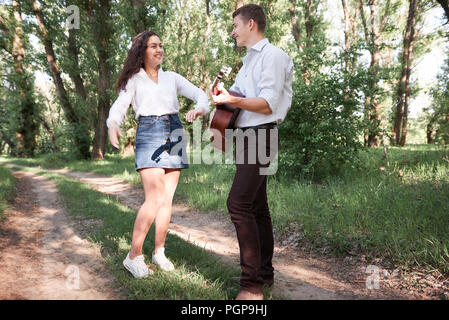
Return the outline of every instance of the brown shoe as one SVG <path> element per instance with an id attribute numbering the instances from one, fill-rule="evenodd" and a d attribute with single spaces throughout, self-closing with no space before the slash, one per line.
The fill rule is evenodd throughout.
<path id="1" fill-rule="evenodd" d="M 237 294 L 236 300 L 264 300 L 263 294 L 261 293 L 253 293 L 245 290 L 241 290 L 238 295 Z"/>

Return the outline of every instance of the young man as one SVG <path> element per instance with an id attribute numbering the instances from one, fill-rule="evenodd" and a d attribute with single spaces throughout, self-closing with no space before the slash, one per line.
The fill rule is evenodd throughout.
<path id="1" fill-rule="evenodd" d="M 277 141 L 270 140 L 270 135 L 277 137 L 277 125 L 283 121 L 291 105 L 292 93 L 293 62 L 287 54 L 278 48 L 270 44 L 264 35 L 266 23 L 266 18 L 263 10 L 259 5 L 249 4 L 237 9 L 233 14 L 233 30 L 231 36 L 235 37 L 238 47 L 247 47 L 247 53 L 243 60 L 243 65 L 238 74 L 235 82 L 230 89 L 245 96 L 245 98 L 231 96 L 224 88 L 217 96 L 210 92 L 213 104 L 229 104 L 242 109 L 236 123 L 239 133 L 247 136 L 248 131 L 255 132 L 255 139 L 246 139 L 243 146 L 243 163 L 237 159 L 235 176 L 227 201 L 227 207 L 236 230 L 240 251 L 240 261 L 242 272 L 240 280 L 241 288 L 236 300 L 252 300 L 263 299 L 262 289 L 263 285 L 272 286 L 274 279 L 274 270 L 272 265 L 273 247 L 273 232 L 266 192 L 267 176 L 261 173 L 261 168 L 267 168 L 270 163 L 262 163 L 259 158 L 260 149 L 271 156 L 273 148 L 277 148 Z M 265 135 L 260 135 L 260 131 L 265 131 Z M 238 154 L 239 147 L 237 142 L 236 150 Z"/>

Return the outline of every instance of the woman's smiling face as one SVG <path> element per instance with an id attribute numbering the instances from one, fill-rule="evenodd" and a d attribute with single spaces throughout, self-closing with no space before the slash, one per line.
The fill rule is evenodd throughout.
<path id="1" fill-rule="evenodd" d="M 146 56 L 145 59 L 145 63 L 150 65 L 153 66 L 157 66 L 162 64 L 162 59 L 164 55 L 164 52 L 162 44 L 158 36 L 154 35 L 147 40 Z"/>

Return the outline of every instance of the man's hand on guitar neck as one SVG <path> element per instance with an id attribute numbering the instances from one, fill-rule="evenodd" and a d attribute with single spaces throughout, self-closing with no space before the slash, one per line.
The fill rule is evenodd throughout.
<path id="1" fill-rule="evenodd" d="M 260 113 L 270 115 L 272 111 L 267 102 L 264 98 L 254 97 L 256 98 L 244 98 L 231 95 L 224 87 L 218 88 L 218 93 L 216 96 L 212 90 L 209 91 L 209 95 L 214 105 L 227 104 L 231 105 L 231 106 L 240 108 L 248 111 Z"/>
<path id="2" fill-rule="evenodd" d="M 218 87 L 218 85 L 216 89 L 217 94 L 214 94 L 211 90 L 211 99 L 213 104 L 215 105 L 226 104 L 233 105 L 241 98 L 235 97 L 229 94 L 229 92 L 222 86 Z"/>

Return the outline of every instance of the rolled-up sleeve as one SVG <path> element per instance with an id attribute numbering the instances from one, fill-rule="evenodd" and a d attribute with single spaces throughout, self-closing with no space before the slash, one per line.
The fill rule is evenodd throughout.
<path id="1" fill-rule="evenodd" d="M 209 101 L 207 96 L 205 92 L 199 88 L 194 85 L 182 76 L 174 72 L 173 73 L 175 77 L 177 93 L 195 102 L 196 102 L 195 110 L 201 110 L 205 114 L 209 113 Z"/>
<path id="2" fill-rule="evenodd" d="M 125 89 L 120 90 L 119 94 L 117 98 L 110 109 L 108 118 L 106 122 L 108 128 L 110 127 L 111 121 L 116 121 L 119 126 L 120 126 L 124 118 L 128 108 L 132 101 L 135 95 L 135 82 L 133 78 L 130 78 L 127 83 Z"/>
<path id="3" fill-rule="evenodd" d="M 258 97 L 265 99 L 273 113 L 275 112 L 278 105 L 280 94 L 284 84 L 285 74 L 285 67 L 282 67 L 282 60 L 277 57 L 272 53 L 265 55 L 262 65 L 262 71 L 260 80 L 258 82 L 257 86 L 260 90 Z"/>

